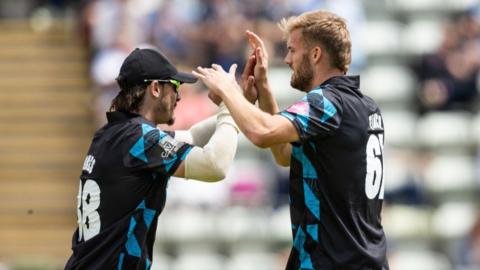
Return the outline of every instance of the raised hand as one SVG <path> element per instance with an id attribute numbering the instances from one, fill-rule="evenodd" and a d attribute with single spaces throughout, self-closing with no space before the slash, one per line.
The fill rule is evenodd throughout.
<path id="1" fill-rule="evenodd" d="M 258 91 L 255 86 L 254 70 L 256 62 L 255 53 L 253 52 L 250 56 L 248 60 L 242 73 L 241 79 L 243 87 L 243 92 L 244 96 L 247 100 L 253 104 L 255 103 L 258 98 Z"/>
<path id="2" fill-rule="evenodd" d="M 246 33 L 249 43 L 250 47 L 254 50 L 252 54 L 255 56 L 255 67 L 254 65 L 253 73 L 257 87 L 258 87 L 260 83 L 266 83 L 267 79 L 268 63 L 268 54 L 266 50 L 265 44 L 259 36 L 252 32 L 247 30 Z"/>
<path id="3" fill-rule="evenodd" d="M 212 93 L 220 97 L 224 94 L 229 92 L 233 90 L 237 91 L 241 88 L 236 81 L 235 76 L 237 65 L 233 64 L 230 68 L 228 73 L 220 66 L 216 64 L 212 64 L 212 68 L 208 68 L 198 67 L 196 71 L 192 71 L 192 74 L 202 81 Z"/>
<path id="4" fill-rule="evenodd" d="M 273 97 L 271 89 L 269 85 L 267 76 L 268 70 L 268 55 L 265 44 L 259 36 L 252 32 L 247 30 L 246 33 L 250 46 L 253 50 L 252 56 L 250 56 L 247 66 L 250 62 L 254 64 L 253 71 L 251 69 L 248 69 L 249 73 L 249 79 L 252 73 L 253 73 L 254 81 L 254 87 L 258 101 L 259 108 L 268 113 L 273 114 L 279 112 L 278 105 Z"/>

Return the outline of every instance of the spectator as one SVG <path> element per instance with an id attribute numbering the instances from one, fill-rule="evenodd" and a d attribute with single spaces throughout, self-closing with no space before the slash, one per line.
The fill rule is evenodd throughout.
<path id="1" fill-rule="evenodd" d="M 417 98 L 418 110 L 421 114 L 433 110 L 459 110 L 474 111 L 473 102 L 476 97 L 478 92 L 477 79 L 480 69 L 480 37 L 479 24 L 472 15 L 468 13 L 464 13 L 457 17 L 454 22 L 445 26 L 443 40 L 440 46 L 435 52 L 421 56 L 414 65 L 414 69 L 419 81 L 420 91 Z"/>

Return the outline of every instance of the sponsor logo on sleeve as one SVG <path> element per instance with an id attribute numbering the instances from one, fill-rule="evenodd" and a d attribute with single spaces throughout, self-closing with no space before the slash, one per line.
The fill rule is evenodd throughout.
<path id="1" fill-rule="evenodd" d="M 180 147 L 178 142 L 168 135 L 160 139 L 159 143 L 157 144 L 162 147 L 163 151 L 161 154 L 162 158 L 170 158 L 177 152 Z"/>
<path id="2" fill-rule="evenodd" d="M 308 115 L 309 111 L 309 105 L 307 102 L 301 101 L 302 102 L 298 102 L 289 107 L 286 111 L 292 113 L 303 115 Z"/>

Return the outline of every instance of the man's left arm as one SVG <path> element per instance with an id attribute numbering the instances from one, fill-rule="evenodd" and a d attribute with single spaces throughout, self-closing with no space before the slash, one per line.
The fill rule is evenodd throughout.
<path id="1" fill-rule="evenodd" d="M 209 139 L 207 144 L 202 147 L 193 147 L 186 157 L 184 161 L 181 162 L 177 170 L 175 171 L 174 176 L 208 182 L 213 182 L 221 180 L 225 178 L 228 169 L 233 161 L 237 146 L 238 128 L 229 113 L 225 105 L 221 105 L 220 110 L 216 118 L 216 128 L 214 133 Z"/>
<path id="2" fill-rule="evenodd" d="M 193 125 L 190 129 L 186 130 L 177 130 L 173 132 L 174 136 L 173 136 L 176 140 L 188 143 L 197 146 L 203 147 L 208 141 L 211 137 L 215 131 L 217 120 L 217 116 L 216 114 Z"/>

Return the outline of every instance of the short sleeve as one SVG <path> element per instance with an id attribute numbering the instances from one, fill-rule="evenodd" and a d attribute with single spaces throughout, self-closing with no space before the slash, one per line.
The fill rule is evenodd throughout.
<path id="1" fill-rule="evenodd" d="M 300 100 L 281 112 L 279 114 L 290 120 L 294 125 L 300 137 L 300 141 L 305 141 L 312 138 L 322 138 L 333 134 L 340 127 L 342 111 L 341 103 L 335 96 L 325 97 L 323 89 L 316 89 L 311 91 Z"/>
<path id="2" fill-rule="evenodd" d="M 192 145 L 182 142 L 177 141 L 168 133 L 144 123 L 137 126 L 133 136 L 134 137 L 130 144 L 124 159 L 124 166 L 138 170 L 150 170 L 169 177 L 174 174 L 174 173 L 180 164 L 187 156 L 193 147 Z"/>

